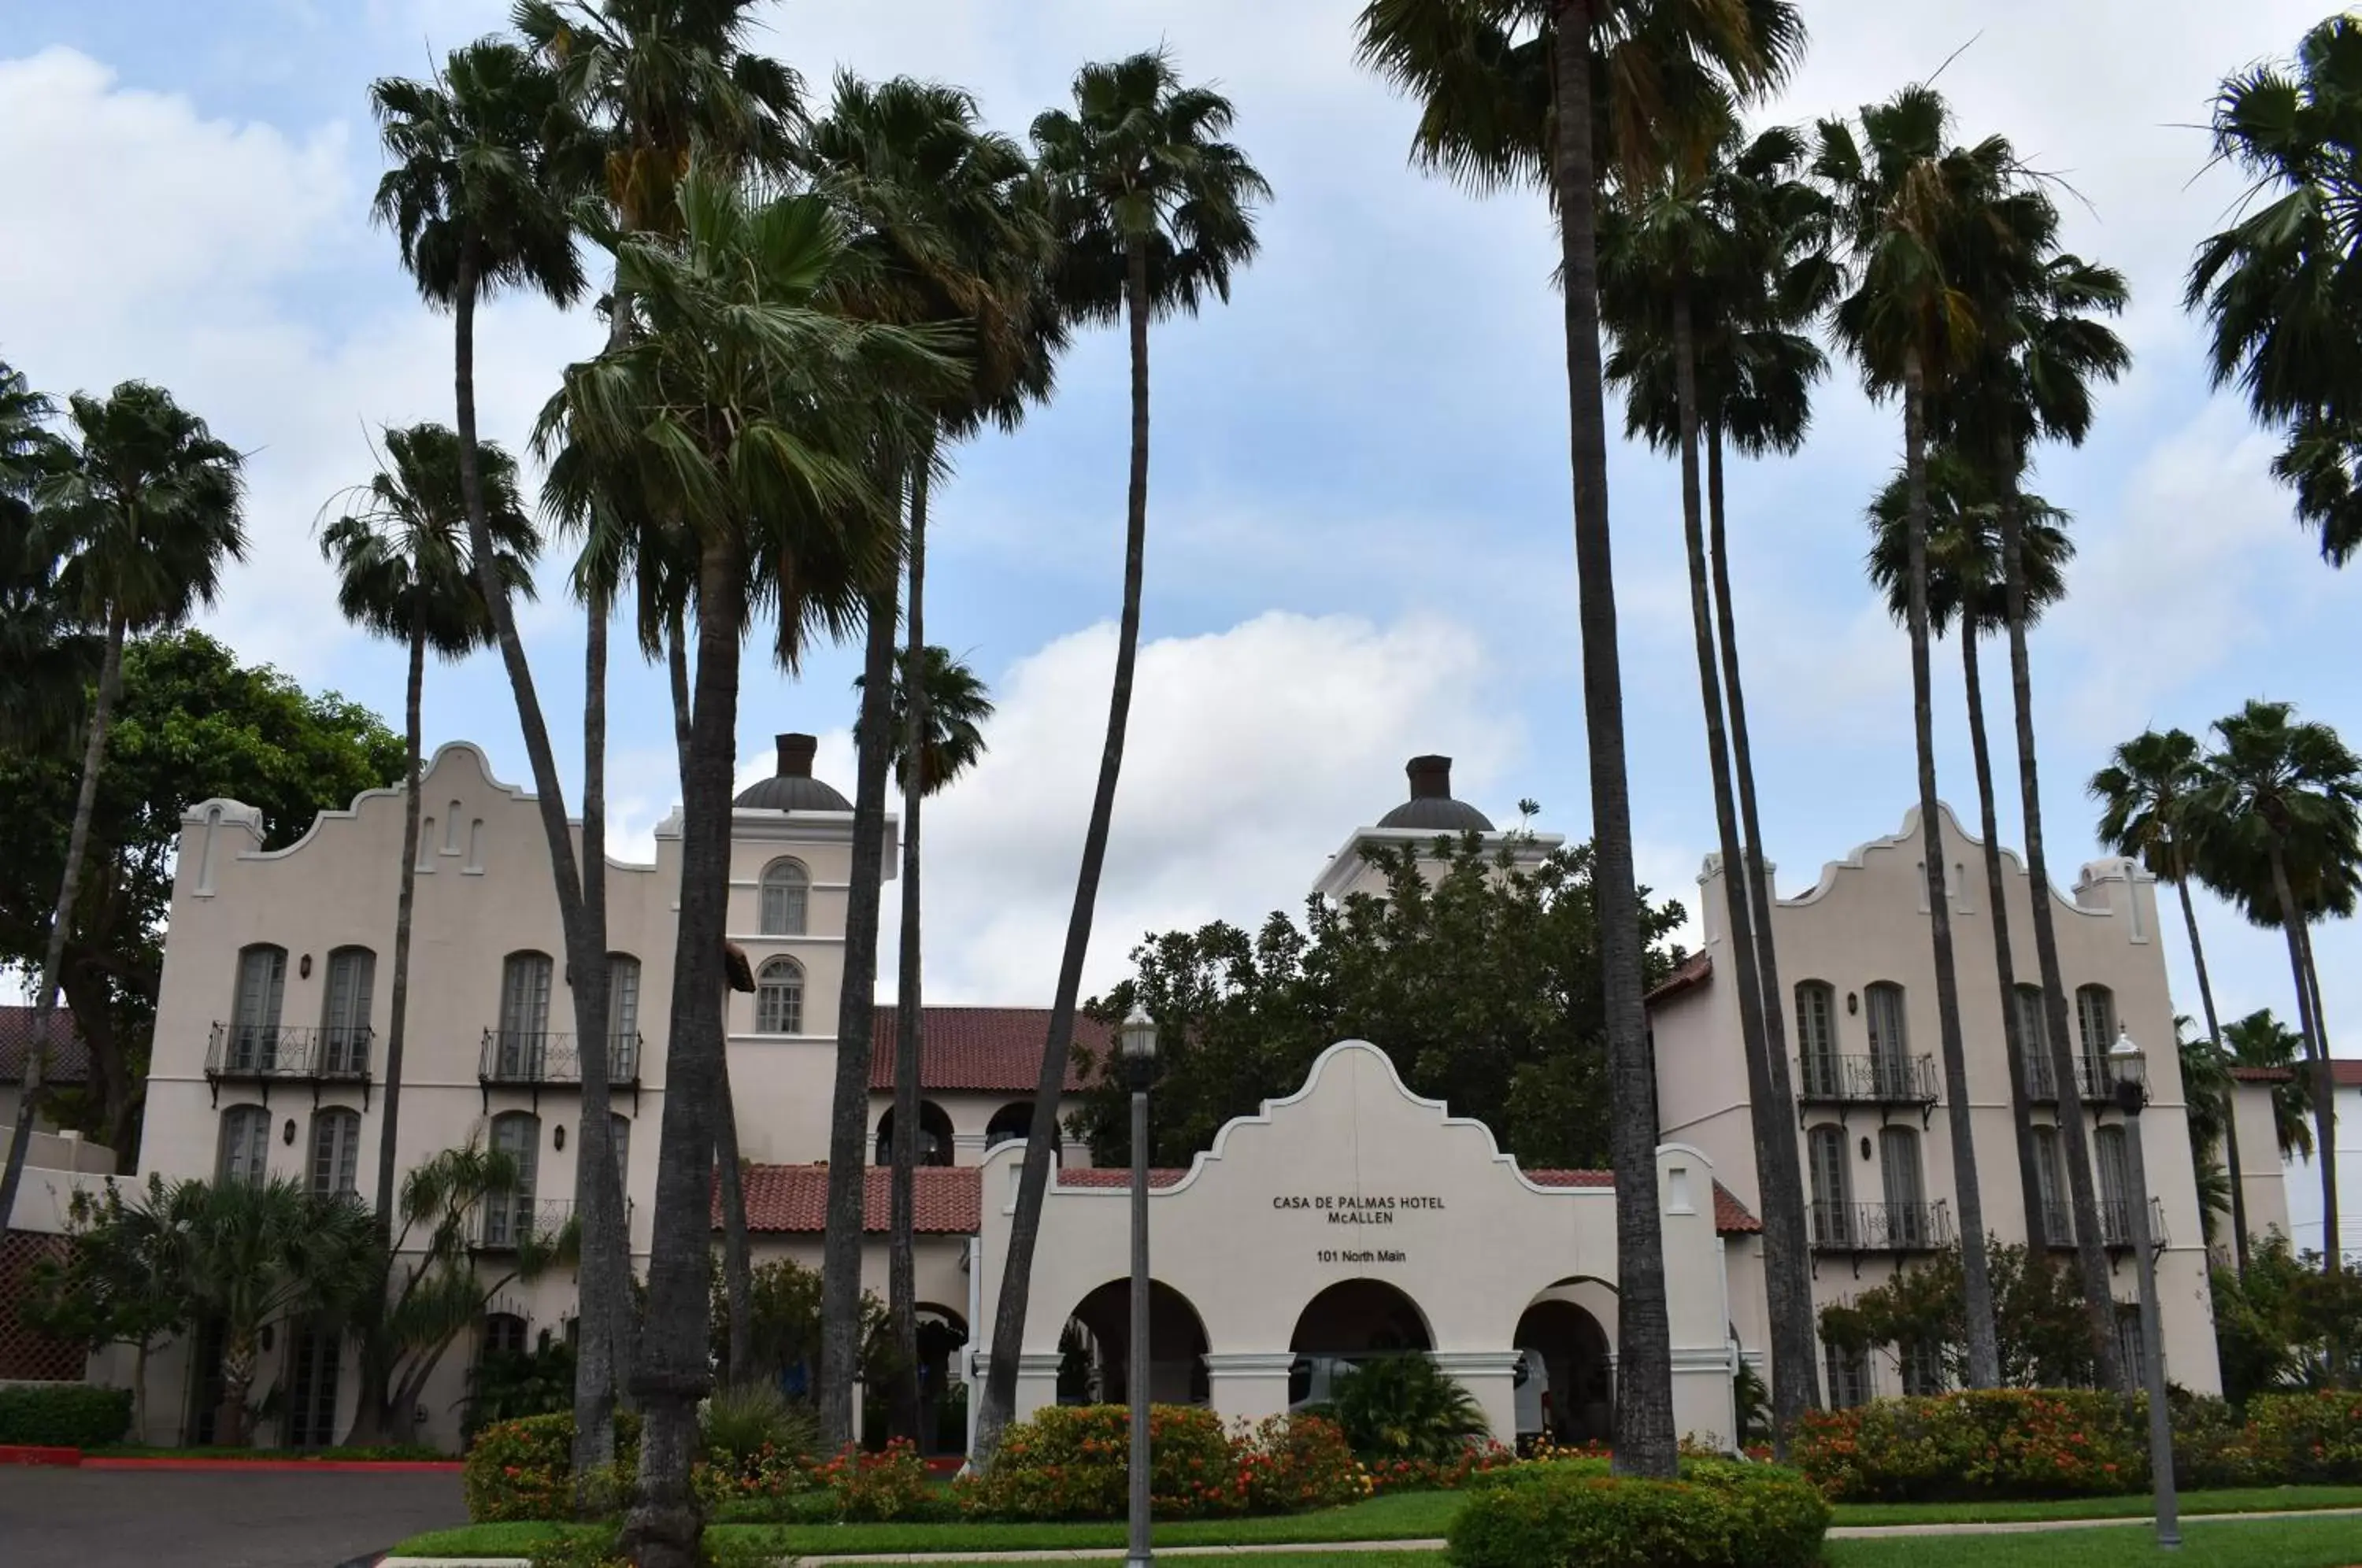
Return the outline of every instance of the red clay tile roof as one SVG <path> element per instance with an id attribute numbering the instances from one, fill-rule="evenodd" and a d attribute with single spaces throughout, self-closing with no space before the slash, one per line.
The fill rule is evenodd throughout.
<path id="1" fill-rule="evenodd" d="M 1038 1081 L 1050 1016 L 1047 1009 L 1007 1007 L 929 1007 L 923 1010 L 921 1076 L 922 1089 L 933 1091 L 972 1091 L 1031 1094 Z M 883 1005 L 876 1010 L 873 1030 L 872 1090 L 889 1091 L 893 1088 L 893 1053 L 898 1008 Z M 1079 1012 L 1075 1021 L 1075 1039 L 1102 1058 L 1110 1046 L 1109 1030 Z M 1064 1088 L 1070 1094 L 1083 1088 L 1082 1079 L 1069 1063 Z"/>
<path id="2" fill-rule="evenodd" d="M 2280 1083 L 2291 1081 L 2300 1070 L 2309 1070 L 2301 1064 L 2294 1067 L 2257 1067 L 2234 1066 L 2229 1069 L 2230 1077 L 2238 1081 L 2251 1083 Z M 2337 1087 L 2362 1088 L 2362 1060 L 2333 1057 L 2330 1062 L 2333 1083 Z"/>
<path id="3" fill-rule="evenodd" d="M 2334 1083 L 2340 1087 L 2362 1087 L 2362 1060 L 2333 1058 L 2330 1063 Z"/>
<path id="4" fill-rule="evenodd" d="M 1707 984 L 1711 978 L 1712 967 L 1710 955 L 1702 951 L 1687 957 L 1665 978 L 1645 995 L 1644 1005 L 1651 1005 L 1669 1000 Z"/>
<path id="5" fill-rule="evenodd" d="M 1615 1183 L 1613 1171 L 1594 1169 L 1537 1169 L 1523 1172 L 1524 1176 L 1536 1186 L 1563 1187 L 1611 1188 Z"/>
<path id="6" fill-rule="evenodd" d="M 827 1165 L 750 1165 L 745 1185 L 749 1231 L 759 1233 L 819 1233 L 825 1228 Z M 915 1230 L 921 1234 L 970 1235 L 980 1230 L 981 1196 L 980 1169 L 972 1167 L 922 1167 L 915 1171 Z M 865 1166 L 865 1231 L 877 1234 L 888 1230 L 890 1217 L 889 1168 Z M 717 1192 L 712 1220 L 718 1229 L 721 1216 Z"/>
<path id="7" fill-rule="evenodd" d="M 64 1008 L 52 1010 L 45 1030 L 50 1049 L 44 1066 L 45 1081 L 51 1083 L 85 1084 L 90 1078 L 90 1062 L 86 1045 L 73 1027 L 71 1015 Z M 29 1006 L 0 1006 L 0 1083 L 16 1084 L 23 1081 L 28 1047 L 33 1039 L 34 1009 Z"/>
<path id="8" fill-rule="evenodd" d="M 1069 1168 L 1061 1166 L 1058 1175 L 1058 1186 L 1068 1188 L 1123 1188 L 1129 1187 L 1131 1173 L 1126 1167 L 1089 1167 Z M 1149 1184 L 1152 1189 L 1176 1186 L 1187 1173 L 1185 1167 L 1153 1167 L 1148 1171 Z"/>
<path id="9" fill-rule="evenodd" d="M 1760 1222 L 1719 1180 L 1715 1183 L 1716 1228 L 1718 1234 L 1754 1233 L 1761 1230 Z M 1613 1171 L 1583 1169 L 1539 1169 L 1522 1173 L 1534 1184 L 1544 1187 L 1613 1188 Z"/>
<path id="10" fill-rule="evenodd" d="M 2292 1069 L 2283 1067 L 2231 1066 L 2227 1072 L 2234 1080 L 2246 1083 L 2272 1084 L 2290 1082 L 2294 1076 Z"/>

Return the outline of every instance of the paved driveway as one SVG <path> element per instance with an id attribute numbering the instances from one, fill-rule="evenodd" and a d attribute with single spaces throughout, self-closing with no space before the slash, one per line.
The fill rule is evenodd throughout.
<path id="1" fill-rule="evenodd" d="M 466 1522 L 460 1479 L 457 1473 L 270 1473 L 134 1471 L 0 1466 L 0 1564 L 19 1568 L 326 1568 L 382 1551 L 410 1534 Z"/>

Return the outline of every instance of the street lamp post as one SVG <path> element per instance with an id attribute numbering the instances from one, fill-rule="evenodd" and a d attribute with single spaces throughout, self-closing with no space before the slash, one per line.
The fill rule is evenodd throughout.
<path id="1" fill-rule="evenodd" d="M 1131 1091 L 1131 1256 L 1127 1383 L 1131 1419 L 1128 1568 L 1149 1568 L 1151 1562 L 1150 1334 L 1151 1331 L 1148 1204 L 1148 1090 L 1157 1048 L 1157 1027 L 1137 1002 L 1120 1028 L 1120 1048 Z"/>
<path id="2" fill-rule="evenodd" d="M 2150 1206 L 2145 1169 L 2141 1113 L 2147 1099 L 2144 1052 L 2122 1028 L 2109 1053 L 2116 1104 L 2124 1115 L 2130 1193 L 2129 1230 L 2136 1262 L 2142 1348 L 2149 1420 L 2156 1535 L 2159 1548 L 2170 1550 L 2180 1546 L 2169 1410 L 2168 1404 L 2156 1266 L 2149 1225 Z"/>

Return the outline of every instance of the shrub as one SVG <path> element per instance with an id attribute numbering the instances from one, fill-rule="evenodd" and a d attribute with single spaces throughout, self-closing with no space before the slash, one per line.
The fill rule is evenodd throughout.
<path id="1" fill-rule="evenodd" d="M 1366 1496 L 1372 1488 L 1339 1427 L 1321 1417 L 1301 1414 L 1275 1416 L 1250 1428 L 1244 1426 L 1233 1440 L 1239 1474 L 1245 1487 L 1245 1508 L 1255 1513 L 1296 1512 L 1337 1506 Z"/>
<path id="2" fill-rule="evenodd" d="M 2249 1432 L 2232 1406 L 2220 1397 L 2190 1395 L 2175 1388 L 2169 1395 L 2177 1483 L 2183 1489 L 2243 1486 L 2266 1478 Z M 2146 1396 L 2135 1400 L 2130 1420 L 2136 1436 L 2146 1445 L 2147 1410 Z M 2147 1485 L 2150 1473 L 2145 1449 L 2136 1484 Z"/>
<path id="3" fill-rule="evenodd" d="M 1792 1461 L 1831 1498 L 1906 1501 L 2103 1495 L 2135 1489 L 2146 1474 L 2146 1446 L 2123 1401 L 2094 1391 L 2005 1389 L 1959 1392 L 1925 1397 L 1876 1400 L 1848 1410 L 1806 1413 L 1791 1442 Z"/>
<path id="4" fill-rule="evenodd" d="M 127 1431 L 133 1409 L 131 1391 L 83 1384 L 0 1386 L 0 1443 L 89 1448 L 118 1443 Z"/>
<path id="5" fill-rule="evenodd" d="M 1049 1407 L 1006 1429 L 990 1468 L 971 1493 L 972 1507 L 989 1517 L 1016 1520 L 1116 1518 L 1123 1517 L 1128 1500 L 1129 1412 L 1123 1406 Z M 1198 1518 L 1242 1512 L 1248 1503 L 1232 1444 L 1212 1412 L 1194 1407 L 1151 1406 L 1152 1502 L 1159 1518 Z"/>
<path id="6" fill-rule="evenodd" d="M 1488 1436 L 1488 1427 L 1475 1398 L 1425 1354 L 1407 1354 L 1371 1360 L 1338 1381 L 1331 1412 L 1357 1457 L 1367 1463 L 1407 1461 L 1448 1464 L 1464 1449 Z"/>
<path id="7" fill-rule="evenodd" d="M 1473 1483 L 1481 1475 L 1518 1468 L 1519 1462 L 1514 1451 L 1488 1442 L 1461 1448 L 1452 1457 L 1442 1461 L 1411 1460 L 1375 1461 L 1363 1464 L 1374 1492 L 1456 1490 Z"/>
<path id="8" fill-rule="evenodd" d="M 568 1518 L 574 1514 L 570 1446 L 574 1436 L 573 1418 L 569 1412 L 523 1418 L 484 1427 L 469 1448 L 463 1465 L 463 1486 L 471 1522 Z M 613 1474 L 600 1479 L 597 1489 L 603 1502 L 618 1504 L 627 1492 L 636 1460 L 640 1419 L 632 1412 L 619 1412 L 616 1418 L 616 1459 Z"/>
<path id="9" fill-rule="evenodd" d="M 836 1517 L 842 1520 L 873 1522 L 912 1519 L 950 1511 L 933 1506 L 937 1502 L 928 1486 L 924 1463 L 910 1439 L 895 1438 L 875 1453 L 852 1445 L 817 1471 L 820 1480 L 834 1501 Z"/>
<path id="10" fill-rule="evenodd" d="M 710 1504 L 745 1499 L 775 1499 L 809 1490 L 812 1483 L 808 1465 L 819 1439 L 817 1418 L 808 1406 L 789 1399 L 772 1385 L 756 1385 L 716 1392 L 700 1408 L 701 1457 L 692 1478 L 699 1495 Z"/>
<path id="11" fill-rule="evenodd" d="M 1474 1488 L 1450 1527 L 1450 1559 L 1459 1568 L 1809 1568 L 1818 1562 L 1830 1507 L 1813 1485 L 1794 1471 L 1734 1462 L 1690 1461 L 1676 1481 L 1636 1480 L 1600 1474 L 1588 1461 L 1520 1467 L 1514 1480 L 1488 1481 Z"/>
<path id="12" fill-rule="evenodd" d="M 2259 1395 L 2249 1400 L 2247 1435 L 2257 1464 L 2270 1480 L 2285 1483 L 2362 1483 L 2362 1392 L 2333 1391 Z"/>

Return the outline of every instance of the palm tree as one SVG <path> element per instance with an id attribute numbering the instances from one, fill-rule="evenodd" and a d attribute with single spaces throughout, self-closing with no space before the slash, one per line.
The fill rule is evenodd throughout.
<path id="1" fill-rule="evenodd" d="M 382 1110 L 374 1211 L 381 1243 L 391 1254 L 395 1213 L 398 1126 L 406 1034 L 409 970 L 420 822 L 421 704 L 426 652 L 455 661 L 491 643 L 492 632 L 468 545 L 466 510 L 458 484 L 458 438 L 445 425 L 428 423 L 385 432 L 387 467 L 348 494 L 351 507 L 321 528 L 320 547 L 339 574 L 338 606 L 348 619 L 406 645 L 404 816 L 388 1032 L 380 1075 Z M 509 591 L 532 598 L 531 566 L 540 543 L 519 502 L 514 460 L 489 443 L 480 454 L 498 576 Z M 391 1367 L 364 1359 L 361 1412 L 407 1408 L 382 1397 Z"/>
<path id="2" fill-rule="evenodd" d="M 840 72 L 829 116 L 815 126 L 800 159 L 846 216 L 854 248 L 873 269 L 847 303 L 854 314 L 888 322 L 955 327 L 968 337 L 970 376 L 939 401 L 908 468 L 910 590 L 903 623 L 911 657 L 924 644 L 924 537 L 939 438 L 970 434 L 988 420 L 1013 428 L 1029 400 L 1046 397 L 1062 330 L 1043 286 L 1054 246 L 1042 188 L 1020 143 L 982 128 L 975 99 L 961 89 L 901 77 L 874 84 Z M 875 592 L 867 617 L 853 855 L 831 1134 L 821 1375 L 823 1422 L 834 1441 L 852 1438 L 852 1386 L 862 1355 L 859 1264 L 879 905 L 882 901 L 884 807 L 891 738 L 882 708 L 894 663 L 895 585 L 889 580 Z M 889 1308 L 901 1366 L 896 1422 L 915 1426 L 917 1344 L 915 1269 L 904 1223 L 913 1214 L 920 1036 L 920 795 L 906 789 L 903 801 L 900 977 L 896 1049 L 896 1114 Z"/>
<path id="3" fill-rule="evenodd" d="M 995 710 L 982 679 L 944 647 L 929 646 L 905 651 L 896 661 L 886 712 L 892 771 L 904 798 L 900 981 L 898 999 L 889 1231 L 889 1319 L 897 1375 L 891 1404 L 896 1433 L 920 1439 L 915 1267 L 915 1173 L 920 1108 L 920 1010 L 923 1004 L 919 957 L 918 857 L 912 847 L 918 805 L 974 766 L 987 749 L 981 730 Z M 922 507 L 914 504 L 911 539 L 911 585 L 908 619 L 918 620 L 923 578 Z"/>
<path id="4" fill-rule="evenodd" d="M 2192 799 L 2204 785 L 2202 748 L 2196 738 L 2178 728 L 2160 733 L 2151 729 L 2115 748 L 2110 765 L 2093 774 L 2088 792 L 2103 805 L 2098 839 L 2115 854 L 2138 859 L 2147 869 L 2176 889 L 2185 921 L 2206 1027 L 2206 1040 L 2218 1055 L 2226 1049 L 2189 884 L 2194 869 L 2191 828 L 2186 819 Z M 2244 1275 L 2247 1264 L 2248 1241 L 2236 1121 L 2226 1115 L 2222 1128 L 2228 1170 L 2235 1268 Z"/>
<path id="5" fill-rule="evenodd" d="M 2214 723 L 2220 747 L 2202 763 L 2204 781 L 2192 799 L 2201 877 L 2229 892 L 2253 891 L 2252 865 L 2267 867 L 2271 897 L 2287 944 L 2297 996 L 2300 1038 L 2313 1070 L 2312 1104 L 2324 1209 L 2324 1272 L 2336 1273 L 2341 1265 L 2342 1237 L 2336 1182 L 2334 1085 L 2303 935 L 2304 911 L 2291 879 L 2291 866 L 2352 867 L 2362 863 L 2362 762 L 2325 723 L 2295 721 L 2292 704 L 2251 699 L 2239 712 Z"/>
<path id="6" fill-rule="evenodd" d="M 180 1270 L 195 1320 L 220 1326 L 222 1392 L 214 1440 L 223 1447 L 245 1447 L 248 1434 L 247 1398 L 257 1366 L 263 1330 L 276 1322 L 314 1313 L 337 1315 L 355 1306 L 380 1277 L 374 1224 L 366 1210 L 349 1197 L 315 1195 L 294 1177 L 278 1176 L 260 1181 L 182 1182 L 171 1194 L 168 1205 L 182 1250 Z"/>
<path id="7" fill-rule="evenodd" d="M 561 92 L 589 135 L 569 138 L 570 149 L 593 154 L 609 212 L 603 225 L 618 235 L 679 231 L 678 184 L 694 150 L 715 169 L 783 170 L 794 130 L 802 123 L 801 82 L 790 69 L 747 50 L 753 0 L 516 0 L 513 20 L 540 58 L 557 72 Z M 576 586 L 587 607 L 583 891 L 585 927 L 603 943 L 605 907 L 603 869 L 605 697 L 608 623 L 623 565 L 632 568 L 640 588 L 639 637 L 644 654 L 665 649 L 672 678 L 677 749 L 686 766 L 690 723 L 684 627 L 695 555 L 668 547 L 629 476 L 592 476 L 570 519 L 625 547 L 599 570 L 600 543 L 587 543 Z M 602 1068 L 583 1077 L 584 1121 L 599 1127 L 577 1170 L 588 1226 L 582 1288 L 584 1337 L 590 1347 L 578 1362 L 575 1474 L 586 1477 L 612 1459 L 613 1390 L 629 1368 L 633 1307 L 621 1185 L 606 1154 L 607 1077 Z M 750 1275 L 735 1115 L 724 1054 L 715 1107 L 713 1154 L 723 1200 L 730 1300 L 740 1320 L 749 1311 Z M 623 346 L 635 320 L 619 279 L 608 300 L 610 349 Z"/>
<path id="8" fill-rule="evenodd" d="M 1013 1408 L 1032 1262 L 1051 1167 L 1055 1117 L 1039 1112 L 1056 1104 L 1064 1081 L 1124 747 L 1139 639 L 1147 513 L 1149 444 L 1149 329 L 1153 319 L 1198 312 L 1210 296 L 1227 303 L 1232 276 L 1259 248 L 1253 211 L 1271 196 L 1268 183 L 1238 147 L 1223 139 L 1235 119 L 1231 101 L 1211 89 L 1183 84 L 1169 57 L 1160 50 L 1083 67 L 1073 81 L 1074 111 L 1045 111 L 1032 125 L 1032 137 L 1063 245 L 1050 290 L 1061 312 L 1076 323 L 1122 323 L 1128 330 L 1131 421 L 1123 592 L 1107 731 L 1044 1046 L 990 1347 L 990 1369 L 977 1420 L 977 1452 L 988 1459 Z"/>
<path id="9" fill-rule="evenodd" d="M 2024 1035 L 1984 711 L 1979 646 L 1984 635 L 2003 625 L 2006 611 L 1997 502 L 1975 467 L 1952 447 L 1934 450 L 1928 463 L 1928 602 L 1932 635 L 1939 636 L 1956 621 L 1962 624 L 1961 653 L 1995 960 L 1995 974 L 2010 1068 L 2014 1127 L 2027 1241 L 2037 1248 L 2055 1227 L 2042 1202 L 2044 1180 L 2033 1138 L 2030 1108 L 2036 1087 L 2053 1085 L 2047 1055 L 2037 1058 Z M 1870 508 L 1874 536 L 1868 566 L 1872 581 L 1884 590 L 1891 616 L 1901 623 L 1908 617 L 1908 485 L 1899 474 L 1881 492 Z M 2027 608 L 2034 615 L 2064 597 L 2063 568 L 2073 548 L 2059 525 L 2065 516 L 2032 495 L 2017 502 L 2034 520 L 2026 528 Z"/>
<path id="10" fill-rule="evenodd" d="M 1667 111 L 1721 96 L 1740 103 L 1766 94 L 1783 80 L 1803 46 L 1803 23 L 1785 0 L 1752 0 L 1745 6 L 1657 7 L 1639 0 L 1368 0 L 1357 21 L 1360 59 L 1420 104 L 1412 160 L 1484 193 L 1514 183 L 1543 189 L 1559 220 L 1560 266 L 1570 399 L 1570 457 L 1595 856 L 1617 1182 L 1619 1310 L 1619 1471 L 1670 1476 L 1677 1461 L 1655 1175 L 1654 1068 L 1642 1002 L 1642 947 L 1634 874 L 1606 485 L 1606 441 L 1596 251 L 1596 207 L 1604 172 L 1617 163 L 1646 169 Z"/>
<path id="11" fill-rule="evenodd" d="M 2211 1249 L 2215 1242 L 2221 1216 L 2237 1217 L 2236 1177 L 2217 1156 L 2217 1151 L 2232 1135 L 2235 1118 L 2231 1059 L 2212 1036 L 2192 1033 L 2191 1019 L 2178 1015 L 2174 1021 L 2179 1070 L 2182 1080 L 2189 1135 L 2197 1183 L 2202 1235 Z"/>
<path id="12" fill-rule="evenodd" d="M 1928 549 L 1927 416 L 1930 386 L 1940 388 L 1959 369 L 1979 328 L 1973 303 L 1960 286 L 1970 273 L 1966 240 L 1983 227 L 1976 221 L 2003 199 L 2014 157 L 1998 137 L 1971 149 L 1947 148 L 1952 120 L 1942 97 L 1926 86 L 1915 86 L 1861 112 L 1861 136 L 1844 120 L 1822 121 L 1816 166 L 1838 202 L 1849 252 L 1850 291 L 1834 313 L 1838 337 L 1861 367 L 1872 395 L 1899 394 L 1903 405 L 1907 491 L 1906 568 L 1920 826 L 1927 880 L 1940 1039 L 1962 1247 L 1968 1383 L 1991 1387 L 1999 1377 L 1998 1350 L 1963 1046 L 1933 748 Z"/>
<path id="13" fill-rule="evenodd" d="M 43 752 L 70 745 L 101 657 L 98 640 L 58 595 L 56 578 L 61 565 L 54 541 L 43 540 L 35 526 L 35 498 L 63 456 L 62 445 L 48 427 L 55 410 L 50 399 L 31 389 L 24 374 L 0 360 L 0 667 L 11 670 L 11 679 L 0 692 L 0 743 Z"/>
<path id="14" fill-rule="evenodd" d="M 2303 36 L 2292 61 L 2257 64 L 2224 80 L 2214 100 L 2211 125 L 2215 157 L 2249 178 L 2246 198 L 2232 225 L 2202 242 L 2186 287 L 2185 305 L 2204 314 L 2212 328 L 2212 373 L 2216 386 L 2238 381 L 2256 417 L 2287 436 L 2273 471 L 2297 490 L 2299 519 L 2321 531 L 2323 558 L 2342 566 L 2362 544 L 2362 369 L 2351 348 L 2362 330 L 2362 17 L 2332 16 Z"/>
<path id="15" fill-rule="evenodd" d="M 1726 668 L 1735 666 L 1735 647 L 1718 661 L 1701 494 L 1699 448 L 1709 401 L 1721 413 L 1735 378 L 1731 341 L 1765 315 L 1761 307 L 1799 264 L 1792 249 L 1813 243 L 1795 225 L 1774 225 L 1768 279 L 1759 233 L 1768 214 L 1804 204 L 1772 186 L 1791 185 L 1805 156 L 1801 138 L 1782 127 L 1743 143 L 1737 126 L 1716 105 L 1695 138 L 1705 149 L 1675 145 L 1656 174 L 1623 188 L 1602 212 L 1599 239 L 1601 311 L 1617 345 L 1606 366 L 1606 379 L 1628 385 L 1627 432 L 1678 452 L 1695 644 L 1747 1071 L 1757 1168 L 1762 1194 L 1772 1333 L 1775 1443 L 1783 1450 L 1794 1420 L 1819 1403 L 1808 1239 L 1784 1037 L 1773 1044 L 1783 1003 L 1762 985 L 1762 965 L 1772 944 L 1768 918 L 1760 926 L 1750 890 L 1761 872 L 1744 852 L 1723 708 Z"/>
<path id="16" fill-rule="evenodd" d="M 2222 1034 L 2225 1054 L 2233 1068 L 2279 1073 L 2282 1079 L 2272 1084 L 2271 1097 L 2276 1148 L 2284 1161 L 2296 1155 L 2310 1159 L 2314 1146 L 2312 1131 L 2306 1119 L 2312 1113 L 2312 1076 L 2296 1069 L 2302 1059 L 2302 1037 L 2281 1023 L 2268 1009 L 2262 1009 L 2224 1025 Z"/>
<path id="17" fill-rule="evenodd" d="M 901 543 L 890 491 L 870 482 L 877 452 L 907 447 L 908 403 L 954 381 L 957 369 L 933 350 L 942 335 L 854 321 L 833 311 L 857 268 L 829 201 L 807 193 L 756 202 L 733 176 L 693 163 L 679 185 L 680 233 L 619 237 L 616 282 L 636 319 L 622 346 L 567 370 L 559 401 L 544 421 L 550 438 L 579 447 L 593 472 L 635 475 L 650 511 L 695 551 L 696 679 L 684 797 L 679 932 L 646 1325 L 635 1380 L 645 1411 L 638 1494 L 626 1523 L 626 1544 L 643 1564 L 685 1568 L 696 1560 L 700 1511 L 689 1486 L 698 1402 L 708 1384 L 711 1169 L 723 1066 L 722 996 L 740 651 L 756 608 L 768 602 L 778 613 L 773 653 L 792 670 L 814 635 L 844 633 L 858 620 L 873 584 L 893 574 Z"/>
<path id="18" fill-rule="evenodd" d="M 37 547 L 59 561 L 54 593 L 83 623 L 105 630 L 96 694 L 87 723 L 80 782 L 58 897 L 34 998 L 30 1040 L 45 1041 L 80 886 L 115 702 L 118 699 L 126 635 L 177 626 L 199 605 L 215 603 L 225 562 L 244 558 L 242 457 L 160 387 L 136 381 L 120 383 L 105 400 L 76 392 L 67 406 L 75 438 L 39 489 Z M 30 1053 L 16 1131 L 0 1186 L 0 1233 L 9 1220 L 28 1146 L 31 1110 L 39 1098 L 39 1052 Z M 128 1083 L 104 1084 L 110 1139 L 118 1141 L 131 1099 Z"/>

